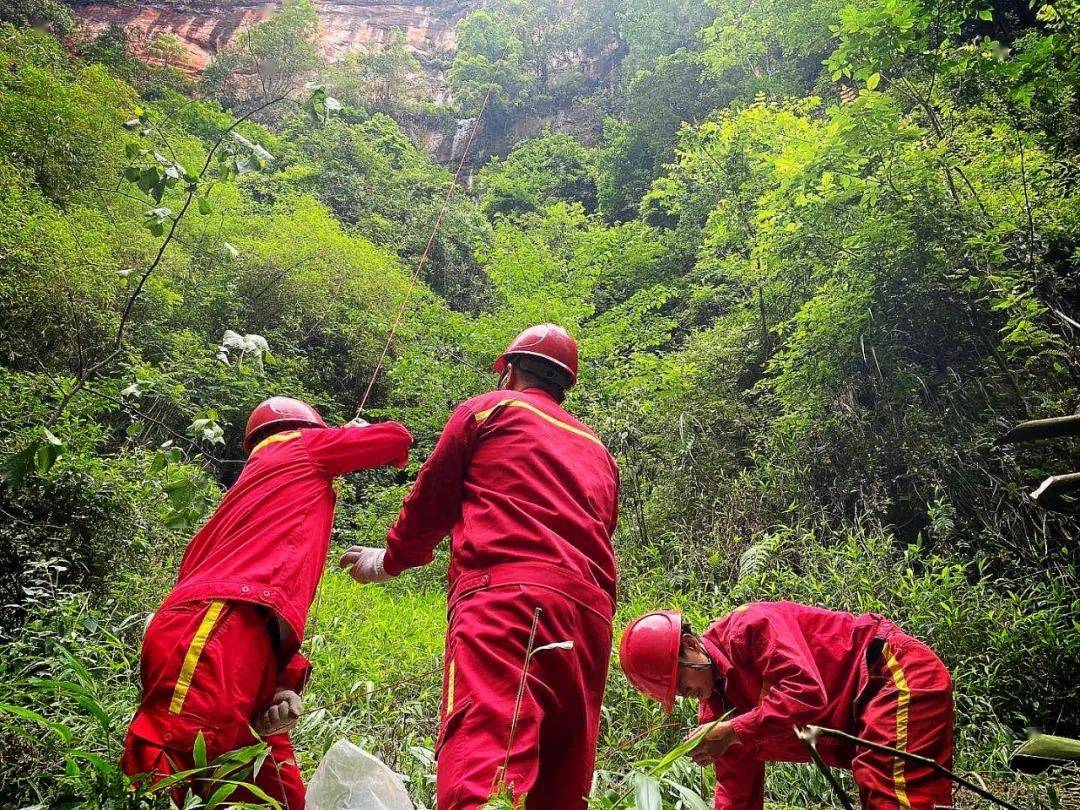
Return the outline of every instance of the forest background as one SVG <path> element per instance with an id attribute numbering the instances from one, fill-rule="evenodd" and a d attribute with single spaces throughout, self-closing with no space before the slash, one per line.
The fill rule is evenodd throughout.
<path id="1" fill-rule="evenodd" d="M 241 428 L 251 407 L 271 393 L 308 398 L 333 420 L 349 419 L 375 367 L 452 177 L 407 136 L 420 124 L 472 117 L 492 90 L 476 132 L 467 185 L 455 193 L 366 409 L 367 418 L 403 420 L 417 437 L 409 470 L 355 475 L 343 483 L 333 545 L 378 544 L 453 405 L 492 386 L 489 361 L 522 326 L 553 320 L 579 335 L 585 368 L 568 406 L 601 434 L 623 468 L 622 518 L 616 541 L 622 572 L 619 624 L 646 608 L 682 607 L 700 627 L 745 600 L 791 598 L 839 609 L 882 612 L 934 646 L 953 671 L 958 704 L 958 766 L 1025 807 L 1080 807 L 1080 773 L 1061 768 L 1030 778 L 1009 772 L 1005 762 L 1027 727 L 1080 736 L 1080 577 L 1076 519 L 1037 510 L 1024 492 L 1047 474 L 1077 467 L 1076 444 L 995 445 L 1015 421 L 1075 412 L 1078 403 L 1080 316 L 1080 3 L 1075 0 L 697 0 L 492 1 L 459 23 L 459 48 L 448 70 L 454 105 L 438 105 L 420 90 L 418 63 L 402 39 L 329 65 L 319 58 L 313 5 L 295 0 L 241 36 L 196 80 L 173 67 L 178 43 L 164 36 L 139 60 L 120 29 L 80 36 L 67 7 L 52 0 L 0 4 L 0 441 L 5 467 L 0 499 L 0 805 L 108 804 L 126 795 L 113 763 L 137 696 L 137 654 L 142 625 L 170 585 L 185 543 L 241 469 Z M 335 570 L 325 576 L 307 645 L 316 668 L 295 740 L 308 774 L 331 742 L 348 735 L 405 775 L 418 806 L 431 806 L 444 607 L 445 547 L 434 565 L 379 587 L 359 587 Z M 693 717 L 685 704 L 671 726 L 612 669 L 603 720 L 596 790 L 619 789 L 633 762 L 671 749 Z M 808 766 L 770 768 L 768 794 L 775 807 L 833 806 L 826 783 Z M 665 807 L 696 807 L 689 790 L 708 796 L 710 775 L 682 761 L 659 782 Z M 537 137 L 515 140 L 515 125 L 532 116 L 556 122 Z"/>

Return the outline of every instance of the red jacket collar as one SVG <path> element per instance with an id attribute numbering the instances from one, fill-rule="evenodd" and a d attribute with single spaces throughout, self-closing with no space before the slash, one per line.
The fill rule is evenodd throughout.
<path id="1" fill-rule="evenodd" d="M 529 387 L 520 392 L 522 393 L 526 393 L 538 396 L 546 400 L 555 404 L 558 404 L 555 398 L 547 391 L 539 387 Z"/>
<path id="2" fill-rule="evenodd" d="M 713 663 L 717 683 L 714 697 L 726 698 L 726 686 L 729 681 L 729 676 L 733 667 L 727 655 L 710 639 L 703 634 L 700 638 L 707 654 Z"/>

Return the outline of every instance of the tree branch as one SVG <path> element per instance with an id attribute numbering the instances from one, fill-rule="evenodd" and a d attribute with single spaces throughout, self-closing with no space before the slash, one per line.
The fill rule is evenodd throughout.
<path id="1" fill-rule="evenodd" d="M 810 725 L 795 732 L 808 748 L 820 736 L 829 737 L 869 749 L 873 751 L 920 764 L 930 768 L 937 773 L 970 790 L 983 798 L 1008 810 L 1020 810 L 1016 806 L 1001 799 L 975 783 L 957 774 L 930 758 L 874 742 L 830 728 Z"/>
<path id="2" fill-rule="evenodd" d="M 126 328 L 134 306 L 150 276 L 160 264 L 169 245 L 174 240 L 180 222 L 184 217 L 197 193 L 198 183 L 196 187 L 189 191 L 180 210 L 173 219 L 169 231 L 148 268 L 143 273 L 125 305 L 113 342 L 113 350 L 99 361 L 89 366 L 80 373 L 72 387 L 63 397 L 47 421 L 45 426 L 50 427 L 57 421 L 76 394 L 103 368 L 122 352 Z M 198 177 L 199 185 L 203 180 L 215 155 L 227 137 L 242 123 L 264 109 L 285 99 L 288 95 L 286 92 L 255 107 L 236 120 L 220 134 L 209 151 Z"/>

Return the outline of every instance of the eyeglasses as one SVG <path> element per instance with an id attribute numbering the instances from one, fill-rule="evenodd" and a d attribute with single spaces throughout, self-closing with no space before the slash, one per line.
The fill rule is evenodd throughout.
<path id="1" fill-rule="evenodd" d="M 711 669 L 713 666 L 711 662 L 701 663 L 686 661 L 682 659 L 679 659 L 679 665 L 689 669 L 702 670 Z"/>

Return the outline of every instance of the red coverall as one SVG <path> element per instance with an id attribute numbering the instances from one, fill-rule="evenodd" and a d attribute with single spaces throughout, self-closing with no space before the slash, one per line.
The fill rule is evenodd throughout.
<path id="1" fill-rule="evenodd" d="M 806 762 L 810 757 L 792 730 L 794 725 L 816 724 L 841 730 L 869 740 L 934 759 L 951 768 L 953 737 L 952 683 L 947 668 L 926 645 L 902 632 L 897 626 L 875 614 L 852 615 L 788 602 L 768 602 L 745 605 L 712 625 L 703 636 L 704 645 L 720 674 L 712 698 L 701 703 L 699 721 L 708 723 L 733 708 L 737 714 L 732 723 L 740 740 L 715 762 L 717 781 L 714 803 L 715 810 L 752 810 L 763 807 L 765 761 Z M 852 770 L 865 810 L 925 810 L 951 806 L 951 783 L 927 767 L 823 738 L 817 746 L 827 764 Z"/>
<path id="2" fill-rule="evenodd" d="M 193 748 L 198 733 L 203 732 L 208 762 L 223 753 L 256 741 L 247 726 L 272 700 L 277 688 L 301 691 L 310 666 L 298 652 L 328 550 L 336 498 L 331 479 L 353 471 L 390 464 L 405 466 L 411 437 L 403 426 L 389 422 L 370 426 L 296 430 L 274 434 L 255 447 L 239 479 L 185 550 L 177 582 L 145 632 L 141 657 L 142 700 L 126 737 L 122 767 L 128 775 L 152 773 L 155 781 L 169 773 L 194 767 Z M 292 810 L 304 807 L 304 788 L 287 734 L 269 737 L 272 754 L 255 781 L 264 791 Z M 229 801 L 256 800 L 234 792 Z"/>
<path id="3" fill-rule="evenodd" d="M 617 572 L 610 539 L 617 521 L 618 473 L 616 463 L 597 437 L 539 388 L 522 392 L 496 391 L 467 401 L 455 411 L 389 533 L 384 567 L 390 574 L 431 561 L 436 544 L 451 533 L 451 557 L 443 706 L 437 746 L 439 810 L 479 809 L 500 780 L 518 795 L 527 794 L 526 807 L 546 810 L 583 808 L 591 785 L 601 705 L 610 652 Z M 542 608 L 534 646 L 573 640 L 574 649 L 542 651 L 532 660 L 510 752 L 510 730 L 535 607 Z"/>

